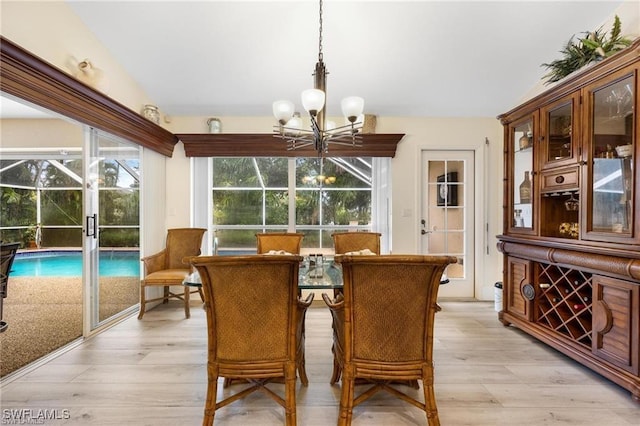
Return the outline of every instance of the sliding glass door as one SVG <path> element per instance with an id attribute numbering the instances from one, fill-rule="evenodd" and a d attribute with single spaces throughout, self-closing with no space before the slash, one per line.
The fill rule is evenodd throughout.
<path id="1" fill-rule="evenodd" d="M 134 310 L 139 302 L 139 280 L 140 272 L 139 249 L 139 190 L 140 174 L 139 147 L 108 134 L 90 128 L 86 130 L 83 241 L 85 297 L 84 309 L 85 335 L 98 328 L 110 318 L 123 312 Z"/>

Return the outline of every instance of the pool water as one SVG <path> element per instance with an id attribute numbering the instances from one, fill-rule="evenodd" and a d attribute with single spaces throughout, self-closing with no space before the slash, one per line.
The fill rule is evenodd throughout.
<path id="1" fill-rule="evenodd" d="M 18 253 L 15 259 L 9 277 L 32 276 L 40 277 L 45 276 L 82 276 L 82 253 L 77 251 L 50 251 L 46 252 Z M 99 276 L 139 276 L 141 263 L 139 251 L 105 251 L 100 253 L 99 264 Z"/>

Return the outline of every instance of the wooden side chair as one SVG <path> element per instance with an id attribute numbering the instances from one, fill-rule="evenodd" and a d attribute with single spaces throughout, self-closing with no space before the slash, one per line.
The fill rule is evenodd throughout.
<path id="1" fill-rule="evenodd" d="M 201 289 L 193 289 L 183 286 L 182 282 L 191 271 L 190 266 L 184 263 L 182 259 L 200 255 L 202 241 L 206 228 L 175 228 L 168 230 L 165 249 L 155 254 L 141 259 L 144 265 L 144 275 L 141 281 L 140 308 L 138 319 L 142 319 L 146 308 L 146 303 L 161 300 L 166 304 L 170 298 L 184 300 L 185 317 L 190 319 L 190 294 L 197 292 L 203 297 Z M 159 286 L 165 287 L 163 296 L 150 299 L 146 298 L 146 287 Z M 172 292 L 170 286 L 179 286 L 185 290 L 181 293 Z"/>
<path id="2" fill-rule="evenodd" d="M 300 254 L 301 245 L 304 234 L 300 233 L 295 233 L 279 232 L 277 233 L 260 233 L 256 234 L 257 244 L 257 254 L 263 254 L 268 253 L 271 251 L 284 251 L 291 254 Z"/>
<path id="3" fill-rule="evenodd" d="M 377 256 L 337 256 L 336 261 L 342 265 L 344 285 L 342 300 L 333 301 L 329 306 L 332 311 L 334 321 L 342 322 L 334 326 L 334 338 L 342 353 L 334 351 L 343 376 L 338 425 L 350 425 L 354 408 L 381 390 L 385 391 L 425 411 L 429 426 L 440 425 L 434 391 L 433 358 L 433 335 L 435 314 L 438 309 L 436 301 L 441 276 L 447 265 L 456 262 L 456 258 L 448 256 L 398 255 Z M 392 382 L 418 380 L 422 382 L 424 394 L 424 403 L 391 386 Z M 355 379 L 363 379 L 370 384 L 370 388 L 356 396 L 355 391 Z"/>
<path id="4" fill-rule="evenodd" d="M 207 308 L 208 354 L 207 368 L 208 374 L 208 383 L 203 425 L 212 425 L 217 410 L 258 390 L 263 391 L 285 409 L 286 425 L 296 425 L 296 370 L 299 365 L 299 343 L 297 332 L 301 313 L 298 303 L 298 270 L 302 257 L 294 255 L 279 255 L 267 256 L 255 255 L 251 256 L 223 256 L 195 257 L 191 261 L 201 276 Z M 219 400 L 217 387 L 219 377 L 242 379 L 242 383 L 248 382 L 247 388 L 227 396 Z M 271 380 L 284 378 L 285 387 L 284 397 L 266 386 Z"/>
<path id="5" fill-rule="evenodd" d="M 343 254 L 367 249 L 375 254 L 379 255 L 381 251 L 380 246 L 380 242 L 381 234 L 374 232 L 337 232 L 332 234 L 334 245 L 335 254 Z"/>

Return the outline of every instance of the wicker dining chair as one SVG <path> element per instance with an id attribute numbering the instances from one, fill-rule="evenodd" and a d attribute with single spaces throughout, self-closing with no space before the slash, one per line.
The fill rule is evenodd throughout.
<path id="1" fill-rule="evenodd" d="M 191 271 L 190 266 L 182 262 L 185 257 L 198 256 L 201 252 L 202 241 L 206 228 L 176 228 L 168 230 L 165 249 L 155 254 L 141 258 L 145 268 L 140 290 L 140 308 L 138 319 L 142 319 L 146 309 L 146 303 L 161 300 L 166 304 L 170 298 L 183 300 L 186 319 L 190 317 L 190 294 L 198 292 L 201 298 L 203 297 L 201 289 L 193 289 L 183 286 L 183 281 Z M 163 296 L 150 299 L 146 298 L 146 287 L 159 286 L 165 287 Z M 172 292 L 170 286 L 179 286 L 185 290 L 181 293 Z"/>
<path id="2" fill-rule="evenodd" d="M 256 233 L 257 245 L 257 254 L 265 254 L 271 251 L 283 251 L 292 254 L 300 254 L 301 245 L 304 235 L 305 234 L 300 233 L 276 232 L 271 233 Z"/>
<path id="3" fill-rule="evenodd" d="M 8 281 L 11 270 L 17 251 L 20 247 L 20 243 L 4 243 L 0 242 L 0 333 L 5 332 L 9 325 L 3 319 L 3 303 L 8 294 Z"/>
<path id="4" fill-rule="evenodd" d="M 379 255 L 381 251 L 380 244 L 381 234 L 374 232 L 336 232 L 331 235 L 333 239 L 335 254 L 343 254 L 368 249 L 373 253 Z"/>
<path id="5" fill-rule="evenodd" d="M 203 425 L 212 425 L 217 410 L 258 390 L 263 391 L 285 409 L 286 425 L 296 425 L 296 370 L 299 366 L 299 352 L 297 331 L 302 311 L 298 308 L 298 269 L 302 257 L 294 255 L 217 256 L 195 257 L 191 261 L 201 276 L 205 296 L 208 338 L 208 383 Z M 219 402 L 217 386 L 219 377 L 242 379 L 241 383 L 248 383 L 248 387 L 225 397 L 224 391 Z M 271 380 L 284 378 L 285 386 L 284 398 L 266 386 Z"/>
<path id="6" fill-rule="evenodd" d="M 380 244 L 381 234 L 374 232 L 336 232 L 331 235 L 334 243 L 334 250 L 336 255 L 354 252 L 358 252 L 367 249 L 371 251 L 374 255 L 379 255 L 381 251 Z M 333 370 L 330 383 L 334 384 L 340 380 L 341 374 L 341 368 L 334 354 Z M 341 295 L 342 289 L 334 289 L 334 298 L 333 302 L 329 297 L 322 296 L 326 303 L 330 306 L 340 300 L 342 300 Z M 334 334 L 336 333 L 335 326 L 341 323 L 334 316 L 339 315 L 340 309 L 332 310 L 334 329 Z M 334 338 L 334 344 L 333 351 L 341 352 L 341 348 L 337 347 Z"/>
<path id="7" fill-rule="evenodd" d="M 270 233 L 256 233 L 257 247 L 257 254 L 266 254 L 270 252 L 285 252 L 291 254 L 300 254 L 301 244 L 304 237 L 303 233 L 275 232 Z M 298 358 L 299 366 L 298 370 L 301 382 L 304 386 L 308 386 L 308 378 L 305 367 L 304 344 L 305 333 L 304 329 L 305 325 L 304 322 L 306 310 L 313 300 L 313 295 L 309 296 L 304 300 L 300 300 L 299 307 L 300 321 L 298 325 L 299 348 L 298 349 L 300 353 Z M 234 382 L 232 379 L 225 379 L 224 386 L 227 387 Z"/>
<path id="8" fill-rule="evenodd" d="M 456 262 L 456 258 L 448 256 L 398 255 L 364 256 L 347 256 L 336 256 L 336 261 L 342 265 L 344 286 L 342 299 L 329 303 L 334 322 L 335 355 L 343 374 L 338 425 L 351 425 L 353 408 L 383 390 L 425 411 L 429 426 L 440 425 L 434 391 L 433 360 L 433 341 L 434 319 L 438 306 L 436 302 L 440 278 L 447 265 Z M 418 380 L 423 383 L 424 403 L 391 386 L 391 382 Z M 355 396 L 355 379 L 363 379 L 371 385 L 369 389 Z"/>

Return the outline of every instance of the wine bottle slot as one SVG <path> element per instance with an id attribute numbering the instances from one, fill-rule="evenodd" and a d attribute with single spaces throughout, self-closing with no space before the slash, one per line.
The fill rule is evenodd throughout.
<path id="1" fill-rule="evenodd" d="M 585 308 L 585 305 L 583 304 L 574 304 L 573 306 L 574 310 L 581 310 Z"/>
<path id="2" fill-rule="evenodd" d="M 551 285 L 548 283 L 540 283 L 539 286 L 539 288 L 544 289 L 549 288 Z"/>

